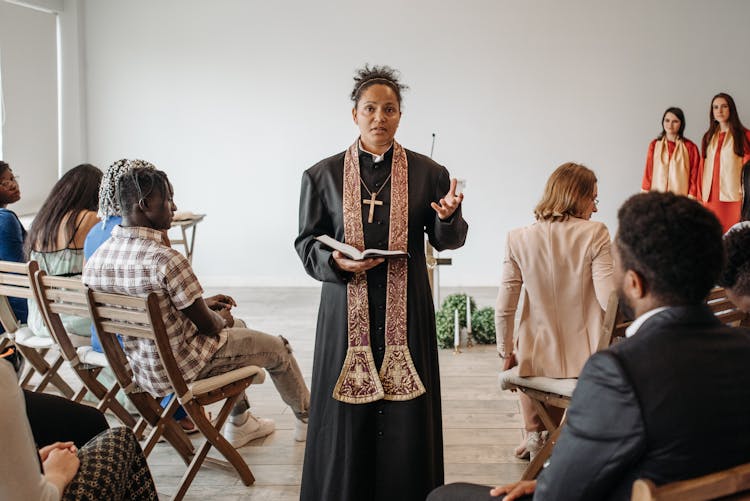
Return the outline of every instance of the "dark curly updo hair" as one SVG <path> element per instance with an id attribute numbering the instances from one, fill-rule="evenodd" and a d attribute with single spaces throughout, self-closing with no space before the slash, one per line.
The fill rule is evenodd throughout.
<path id="1" fill-rule="evenodd" d="M 402 99 L 401 92 L 408 89 L 408 86 L 399 82 L 399 72 L 387 65 L 370 67 L 367 63 L 363 68 L 356 70 L 354 78 L 354 87 L 350 97 L 356 107 L 363 92 L 372 85 L 379 84 L 386 85 L 394 91 L 398 100 L 400 106 Z"/>
<path id="2" fill-rule="evenodd" d="M 741 296 L 750 295 L 750 227 L 746 227 L 730 231 L 724 238 L 724 245 L 726 250 L 727 260 L 725 268 L 719 281 L 719 285 L 732 290 L 736 294 Z"/>
<path id="3" fill-rule="evenodd" d="M 645 279 L 646 286 L 651 293 L 665 303 L 672 306 L 694 304 L 702 302 L 716 283 L 722 270 L 725 258 L 722 240 L 722 227 L 715 215 L 694 200 L 671 193 L 650 192 L 631 196 L 618 211 L 619 226 L 615 242 L 620 258 L 621 271 L 633 270 Z"/>

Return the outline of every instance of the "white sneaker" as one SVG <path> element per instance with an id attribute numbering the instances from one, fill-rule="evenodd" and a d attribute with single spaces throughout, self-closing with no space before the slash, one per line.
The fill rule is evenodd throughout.
<path id="1" fill-rule="evenodd" d="M 234 424 L 230 421 L 227 421 L 222 428 L 222 434 L 225 438 L 233 447 L 238 448 L 243 446 L 253 440 L 264 437 L 272 433 L 275 429 L 275 424 L 272 419 L 258 418 L 247 410 L 247 419 L 243 424 L 239 425 Z"/>
<path id="2" fill-rule="evenodd" d="M 294 438 L 295 442 L 305 442 L 307 433 L 308 426 L 306 421 L 301 421 L 299 419 L 295 421 Z"/>

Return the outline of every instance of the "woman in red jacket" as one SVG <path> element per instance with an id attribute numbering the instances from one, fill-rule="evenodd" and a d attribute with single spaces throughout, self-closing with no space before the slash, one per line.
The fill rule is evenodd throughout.
<path id="1" fill-rule="evenodd" d="M 697 178 L 700 162 L 700 153 L 696 145 L 691 141 L 684 137 L 685 123 L 684 113 L 680 108 L 670 107 L 664 113 L 662 119 L 662 131 L 659 136 L 650 143 L 647 155 L 642 185 L 642 191 L 670 191 L 680 195 L 685 195 L 695 198 L 697 193 Z"/>
<path id="2" fill-rule="evenodd" d="M 742 166 L 750 160 L 750 132 L 744 127 L 739 118 L 734 101 L 728 94 L 718 93 L 711 101 L 709 128 L 702 138 L 702 161 L 698 179 L 698 191 L 700 199 L 706 207 L 713 211 L 720 221 L 725 232 L 733 225 L 739 221 L 743 197 L 742 180 Z"/>

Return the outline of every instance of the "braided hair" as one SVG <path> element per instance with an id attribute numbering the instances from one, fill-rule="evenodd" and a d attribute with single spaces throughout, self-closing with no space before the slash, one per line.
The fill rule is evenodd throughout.
<path id="1" fill-rule="evenodd" d="M 399 82 L 399 72 L 387 65 L 370 67 L 367 63 L 363 68 L 356 70 L 354 78 L 354 87 L 350 97 L 356 106 L 365 90 L 373 85 L 380 84 L 390 87 L 395 93 L 400 106 L 402 101 L 401 91 L 408 89 L 408 86 Z"/>
<path id="2" fill-rule="evenodd" d="M 122 214 L 130 214 L 136 206 L 146 199 L 156 190 L 163 196 L 167 194 L 171 185 L 165 172 L 153 168 L 145 167 L 136 167 L 124 173 L 118 180 L 116 194 L 120 209 Z"/>
<path id="3" fill-rule="evenodd" d="M 121 206 L 116 194 L 118 182 L 124 174 L 136 168 L 142 168 L 156 170 L 155 166 L 149 162 L 138 159 L 120 159 L 112 164 L 105 173 L 102 179 L 99 191 L 99 204 L 98 215 L 102 221 L 102 225 L 105 225 L 109 217 L 118 216 L 122 216 Z"/>

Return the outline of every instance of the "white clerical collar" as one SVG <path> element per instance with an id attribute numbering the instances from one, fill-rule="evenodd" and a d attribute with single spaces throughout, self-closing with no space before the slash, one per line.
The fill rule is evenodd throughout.
<path id="1" fill-rule="evenodd" d="M 359 148 L 362 152 L 366 153 L 372 156 L 373 160 L 373 163 L 379 163 L 383 161 L 387 152 L 391 150 L 392 145 L 381 155 L 376 154 L 369 151 L 364 148 L 361 142 L 361 140 L 359 140 L 359 145 L 358 143 Z"/>
<path id="2" fill-rule="evenodd" d="M 655 315 L 669 308 L 667 306 L 663 306 L 652 309 L 636 318 L 628 328 L 627 326 L 625 333 L 627 338 L 629 338 L 636 334 L 639 329 L 646 320 Z"/>

